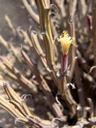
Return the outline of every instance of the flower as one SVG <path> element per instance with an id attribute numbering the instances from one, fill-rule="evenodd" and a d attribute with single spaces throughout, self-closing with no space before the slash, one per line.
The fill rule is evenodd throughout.
<path id="1" fill-rule="evenodd" d="M 61 44 L 62 50 L 61 63 L 61 76 L 64 76 L 67 70 L 68 64 L 68 52 L 71 44 L 73 40 L 68 34 L 66 31 L 63 31 L 63 35 L 61 37 L 60 35 L 60 40 L 59 40 Z"/>
<path id="2" fill-rule="evenodd" d="M 60 40 L 59 40 L 61 44 L 63 56 L 65 53 L 67 56 L 69 49 L 69 48 L 73 40 L 68 34 L 66 31 L 63 31 L 63 35 L 61 37 L 60 35 Z"/>

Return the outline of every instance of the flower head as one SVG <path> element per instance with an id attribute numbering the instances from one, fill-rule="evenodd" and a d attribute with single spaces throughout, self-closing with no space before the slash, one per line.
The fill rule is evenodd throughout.
<path id="1" fill-rule="evenodd" d="M 60 41 L 62 49 L 63 56 L 65 53 L 67 56 L 69 49 L 69 48 L 73 40 L 68 34 L 66 31 L 63 31 L 63 35 L 61 36 L 60 37 Z"/>

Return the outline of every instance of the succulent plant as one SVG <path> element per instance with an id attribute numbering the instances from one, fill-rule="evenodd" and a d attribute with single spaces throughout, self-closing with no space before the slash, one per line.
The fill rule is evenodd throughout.
<path id="1" fill-rule="evenodd" d="M 4 84 L 4 90 L 8 97 L 7 100 L 0 96 L 0 105 L 16 118 L 16 120 L 25 123 L 28 127 L 39 128 L 54 128 L 58 127 L 67 128 L 79 128 L 84 127 L 88 128 L 96 124 L 95 114 L 95 110 L 94 95 L 89 93 L 91 88 L 92 92 L 94 92 L 96 84 L 95 83 L 96 74 L 93 72 L 95 61 L 95 45 L 93 46 L 96 36 L 92 35 L 89 40 L 88 30 L 90 34 L 91 32 L 95 35 L 96 31 L 95 20 L 96 12 L 93 10 L 96 4 L 96 0 L 90 5 L 90 1 L 80 0 L 81 1 L 73 0 L 63 0 L 59 1 L 57 0 L 53 1 L 47 0 L 29 0 L 22 0 L 23 4 L 34 21 L 37 25 L 37 31 L 32 30 L 32 29 L 28 32 L 20 28 L 16 30 L 12 23 L 10 18 L 6 14 L 5 19 L 13 33 L 13 37 L 18 37 L 18 39 L 26 42 L 21 46 L 23 47 L 18 49 L 11 43 L 9 44 L 0 34 L 0 41 L 5 47 L 7 51 L 12 53 L 11 56 L 15 58 L 15 62 L 18 62 L 19 68 L 9 61 L 6 56 L 0 56 L 0 67 L 3 75 L 8 76 L 11 80 L 11 81 L 17 85 L 22 86 L 22 89 L 25 88 L 30 91 L 34 98 L 39 99 L 36 101 L 41 101 L 42 97 L 45 96 L 49 106 L 51 110 L 54 117 L 52 120 L 45 120 L 41 118 L 37 115 L 30 111 L 24 100 L 15 92 L 9 84 Z M 92 11 L 92 24 L 90 18 L 85 16 L 89 11 L 89 6 Z M 32 6 L 33 1 L 35 4 L 35 12 Z M 40 93 L 40 89 L 43 93 L 43 96 Z M 87 47 L 86 54 L 85 53 L 85 47 Z M 89 49 L 93 47 L 93 52 Z M 28 66 L 25 71 L 25 65 Z M 88 83 L 88 86 L 86 87 L 85 83 Z M 72 126 L 71 127 L 70 122 L 72 122 Z M 76 14 L 81 16 L 75 16 Z M 78 9 L 82 8 L 81 11 Z M 90 46 L 88 45 L 91 41 Z M 57 9 L 59 11 L 56 13 Z M 88 25 L 90 21 L 90 26 Z M 83 39 L 85 43 L 83 43 Z M 93 63 L 89 63 L 93 61 Z M 71 121 L 75 120 L 74 122 Z M 85 10 L 82 9 L 85 8 Z"/>

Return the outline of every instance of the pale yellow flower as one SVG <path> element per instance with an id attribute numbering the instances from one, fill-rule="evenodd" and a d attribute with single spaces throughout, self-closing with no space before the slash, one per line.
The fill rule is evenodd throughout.
<path id="1" fill-rule="evenodd" d="M 69 49 L 69 48 L 73 40 L 68 34 L 66 31 L 63 31 L 63 35 L 61 36 L 60 37 L 60 41 L 62 49 L 63 56 L 65 53 L 67 56 Z"/>

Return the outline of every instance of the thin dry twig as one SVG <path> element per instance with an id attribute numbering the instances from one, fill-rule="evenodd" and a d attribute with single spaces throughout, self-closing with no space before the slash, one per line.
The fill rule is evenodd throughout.
<path id="1" fill-rule="evenodd" d="M 35 85 L 21 74 L 16 67 L 9 62 L 5 57 L 0 57 L 1 60 L 7 69 L 10 70 L 11 74 L 12 72 L 18 80 L 18 81 L 22 83 L 23 86 L 24 84 L 26 88 L 27 86 L 30 90 L 31 88 L 32 93 L 35 95 L 37 95 L 37 91 Z"/>
<path id="2" fill-rule="evenodd" d="M 63 119 L 64 121 L 65 119 L 64 120 L 65 117 L 63 115 L 63 114 L 59 106 L 55 101 L 54 97 L 53 97 L 50 89 L 47 83 L 43 77 L 40 73 L 36 65 L 34 64 L 33 63 L 30 59 L 28 55 L 23 51 L 22 50 L 22 55 L 24 58 L 26 63 L 27 63 L 30 68 L 33 74 L 34 73 L 36 76 L 36 78 L 39 84 L 41 84 L 42 90 L 46 96 L 49 102 L 49 104 L 56 116 Z"/>
<path id="3" fill-rule="evenodd" d="M 9 51 L 9 46 L 7 41 L 0 35 L 0 44 L 1 42 L 8 51 Z"/>
<path id="4" fill-rule="evenodd" d="M 5 19 L 8 25 L 12 31 L 14 35 L 15 37 L 16 35 L 16 31 L 12 23 L 10 17 L 9 19 L 8 15 L 5 15 Z"/>
<path id="5" fill-rule="evenodd" d="M 0 105 L 5 109 L 12 115 L 20 122 L 24 123 L 29 126 L 33 126 L 35 128 L 49 128 L 51 127 L 51 123 L 50 121 L 41 119 L 35 115 L 32 114 L 26 104 L 21 98 L 22 97 L 19 97 L 16 93 L 8 84 L 4 84 L 4 89 L 9 99 L 10 100 L 6 100 L 2 97 L 0 97 Z"/>
<path id="6" fill-rule="evenodd" d="M 28 2 L 28 0 L 23 0 L 23 3 L 29 13 L 35 22 L 36 21 L 39 25 L 39 17 L 38 16 L 33 10 Z"/>

